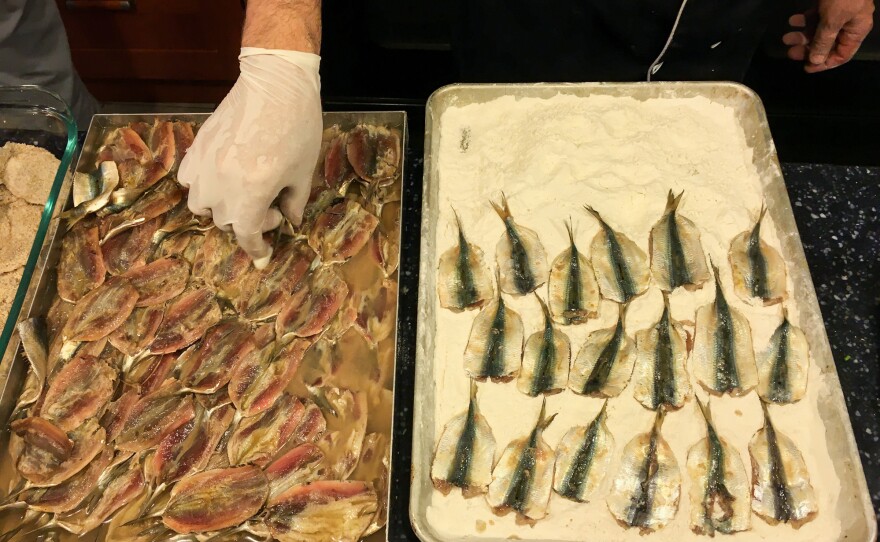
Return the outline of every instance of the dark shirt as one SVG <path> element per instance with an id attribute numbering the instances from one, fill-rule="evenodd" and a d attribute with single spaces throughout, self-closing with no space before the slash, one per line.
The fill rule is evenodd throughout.
<path id="1" fill-rule="evenodd" d="M 599 81 L 634 81 L 646 79 L 648 70 L 665 45 L 681 5 L 680 0 L 457 0 L 454 34 L 454 45 L 463 80 L 476 82 Z M 766 26 L 770 2 L 763 0 L 687 0 L 676 32 L 652 80 L 742 80 Z"/>

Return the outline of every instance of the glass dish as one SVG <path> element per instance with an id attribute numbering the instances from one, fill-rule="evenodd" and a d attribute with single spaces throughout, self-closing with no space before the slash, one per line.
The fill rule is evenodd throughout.
<path id="1" fill-rule="evenodd" d="M 71 167 L 77 145 L 77 125 L 68 105 L 57 94 L 37 86 L 0 86 L 0 146 L 10 142 L 24 143 L 46 149 L 60 160 L 29 255 L 22 272 L 22 276 L 5 322 L 0 321 L 3 325 L 0 337 L 0 360 L 4 357 L 24 302 L 27 290 L 52 218 L 60 188 Z"/>

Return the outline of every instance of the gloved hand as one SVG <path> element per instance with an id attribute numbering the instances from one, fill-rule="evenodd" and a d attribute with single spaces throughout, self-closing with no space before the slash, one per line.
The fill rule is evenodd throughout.
<path id="1" fill-rule="evenodd" d="M 240 55 L 240 76 L 228 95 L 201 128 L 180 167 L 178 177 L 181 184 L 189 187 L 189 209 L 196 214 L 213 216 L 214 223 L 225 230 L 232 229 L 240 246 L 251 256 L 257 268 L 265 267 L 271 257 L 272 247 L 263 240 L 262 233 L 279 227 L 283 214 L 295 225 L 299 225 L 309 194 L 312 173 L 320 150 L 322 127 L 319 70 L 320 57 L 310 53 L 244 47 Z M 280 210 L 272 206 L 277 197 Z"/>

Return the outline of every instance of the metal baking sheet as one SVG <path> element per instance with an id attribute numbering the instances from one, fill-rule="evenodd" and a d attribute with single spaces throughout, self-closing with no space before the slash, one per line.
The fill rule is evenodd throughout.
<path id="1" fill-rule="evenodd" d="M 59 218 L 60 214 L 72 206 L 72 174 L 69 174 L 61 186 L 56 206 L 19 316 L 19 320 L 46 315 L 56 292 L 56 267 L 59 258 L 63 233 Z M 201 125 L 210 115 L 206 113 L 187 114 L 121 114 L 95 115 L 89 127 L 75 171 L 92 174 L 97 152 L 108 130 L 134 122 L 142 121 L 151 123 L 156 120 L 185 121 Z M 12 412 L 27 373 L 28 363 L 20 346 L 20 340 L 16 329 L 10 340 L 5 356 L 0 365 L 0 418 L 3 422 L 0 432 L 0 450 L 6 450 L 9 439 L 8 420 Z M 351 129 L 359 123 L 371 124 L 399 130 L 401 134 L 401 158 L 400 171 L 395 182 L 401 184 L 401 199 L 405 197 L 402 187 L 405 170 L 404 156 L 408 137 L 405 111 L 353 111 L 349 112 L 324 112 L 323 117 L 324 128 L 338 124 L 343 130 Z M 10 482 L 16 474 L 7 453 L 0 456 L 0 485 L 4 492 L 10 487 Z M 63 539 L 101 541 L 105 539 L 105 526 L 90 534 L 79 538 L 66 535 Z M 384 528 L 365 539 L 370 541 L 387 540 L 386 529 Z M 394 345 L 392 375 L 396 373 L 397 354 L 396 339 L 387 342 Z M 389 445 L 393 451 L 393 427 L 389 432 Z M 393 422 L 393 404 L 390 418 L 388 422 L 389 428 Z M 390 501 L 390 482 L 386 502 Z M 401 243 L 398 237 L 397 246 Z"/>
<path id="2" fill-rule="evenodd" d="M 578 96 L 603 95 L 638 99 L 703 97 L 732 108 L 745 133 L 748 145 L 753 149 L 753 162 L 761 177 L 768 211 L 781 233 L 783 259 L 794 264 L 788 268 L 795 289 L 790 294 L 799 300 L 799 321 L 811 344 L 812 360 L 826 377 L 830 393 L 820 399 L 819 412 L 824 422 L 829 449 L 841 486 L 837 510 L 842 526 L 841 540 L 869 542 L 877 538 L 877 523 L 817 299 L 777 157 L 763 105 L 755 93 L 743 85 L 732 83 L 615 83 L 451 85 L 436 91 L 427 103 L 419 294 L 419 318 L 417 328 L 415 394 L 419 399 L 414 405 L 411 500 L 409 513 L 414 532 L 425 542 L 443 541 L 429 523 L 427 512 L 434 490 L 430 477 L 430 468 L 438 435 L 435 431 L 436 384 L 434 380 L 434 333 L 438 308 L 436 291 L 437 277 L 436 263 L 438 252 L 449 247 L 437 246 L 439 177 L 438 165 L 440 130 L 446 108 L 485 103 L 504 96 L 523 98 L 550 98 L 560 93 Z M 661 529 L 651 537 L 663 540 Z"/>

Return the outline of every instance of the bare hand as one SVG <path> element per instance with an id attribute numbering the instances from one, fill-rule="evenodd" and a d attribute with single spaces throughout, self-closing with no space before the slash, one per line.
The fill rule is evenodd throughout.
<path id="1" fill-rule="evenodd" d="M 805 72 L 814 73 L 837 67 L 851 60 L 865 38 L 873 27 L 874 0 L 819 0 L 816 8 L 805 13 L 792 15 L 789 19 L 789 25 L 798 30 L 784 34 L 783 41 L 788 47 L 788 57 L 797 61 L 805 61 Z"/>

